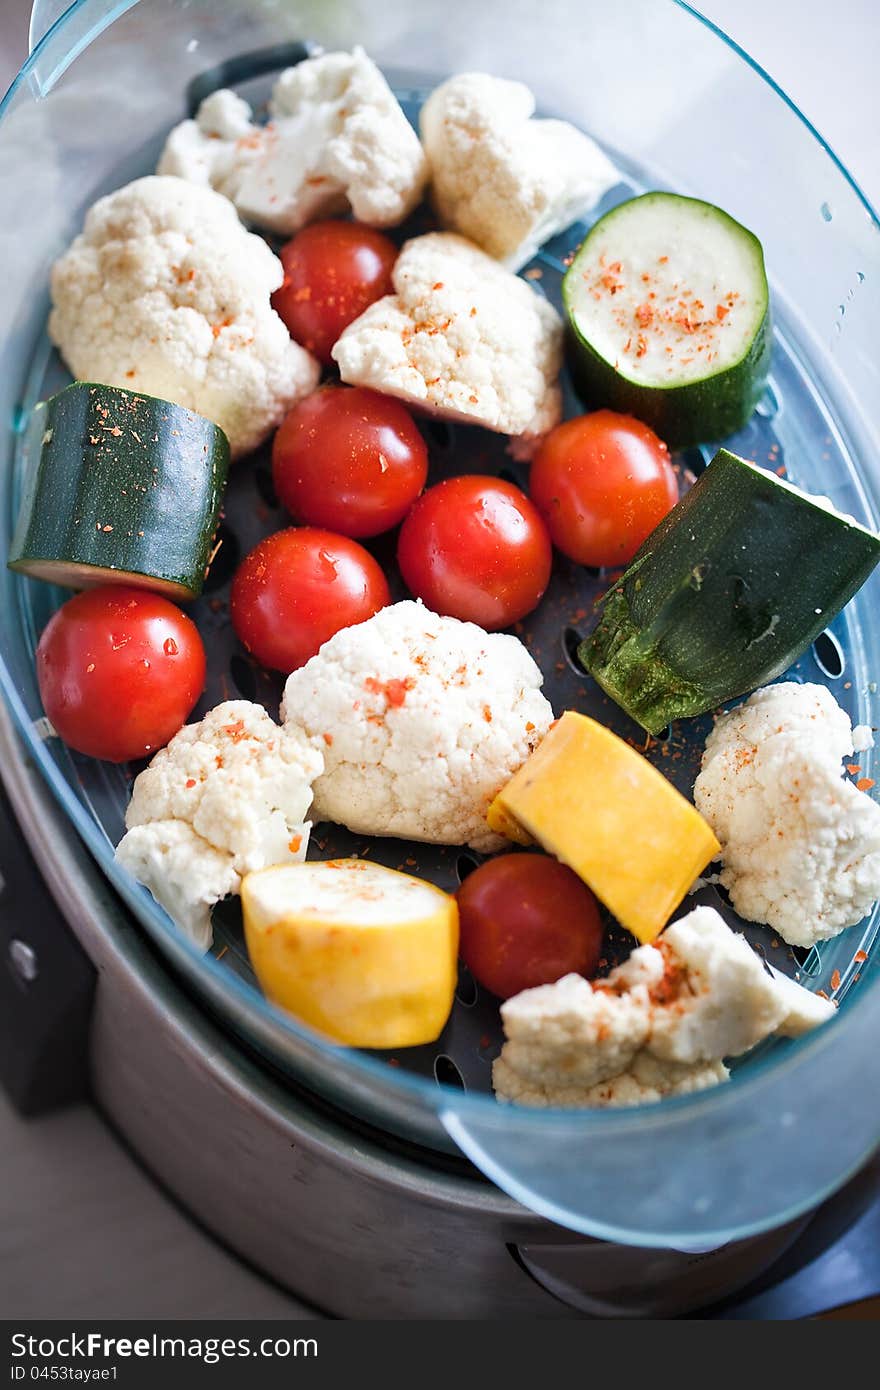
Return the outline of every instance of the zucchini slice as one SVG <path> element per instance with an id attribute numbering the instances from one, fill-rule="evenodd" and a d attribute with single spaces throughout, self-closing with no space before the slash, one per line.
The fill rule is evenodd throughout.
<path id="1" fill-rule="evenodd" d="M 771 350 L 769 295 L 761 245 L 753 234 L 712 204 L 672 194 L 654 191 L 616 206 L 593 226 L 564 277 L 562 290 L 569 331 L 569 357 L 575 388 L 589 406 L 607 406 L 645 420 L 672 448 L 726 437 L 743 426 L 754 410 L 766 382 Z"/>
<path id="2" fill-rule="evenodd" d="M 33 410 L 26 441 L 26 485 L 8 561 L 9 568 L 59 585 L 81 589 L 104 583 L 130 584 L 152 589 L 178 600 L 197 597 L 203 585 L 229 465 L 229 444 L 221 428 L 184 407 L 145 395 L 95 383 L 75 382 Z"/>
<path id="3" fill-rule="evenodd" d="M 797 659 L 862 585 L 880 560 L 880 537 L 819 500 L 721 448 L 692 489 L 649 536 L 622 577 L 606 595 L 598 626 L 578 649 L 578 658 L 606 692 L 651 734 L 658 734 L 672 719 L 698 715 L 775 679 Z"/>

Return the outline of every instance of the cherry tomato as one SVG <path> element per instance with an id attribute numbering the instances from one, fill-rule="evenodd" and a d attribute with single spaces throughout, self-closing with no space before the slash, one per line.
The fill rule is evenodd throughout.
<path id="1" fill-rule="evenodd" d="M 184 724 L 204 688 L 206 672 L 205 652 L 196 626 L 168 599 L 140 588 L 106 585 L 77 594 L 57 610 L 42 633 L 36 655 L 39 688 L 46 715 L 64 742 L 81 753 L 116 763 L 141 758 L 164 746 Z"/>
<path id="2" fill-rule="evenodd" d="M 399 524 L 424 487 L 428 466 L 427 446 L 406 408 L 397 401 L 366 388 L 326 386 L 297 404 L 288 414 L 275 436 L 272 459 L 275 486 L 280 501 L 293 516 L 311 525 L 325 527 L 354 538 L 374 536 Z"/>
<path id="3" fill-rule="evenodd" d="M 545 525 L 534 506 L 516 486 L 494 477 L 464 476 L 446 480 L 429 489 L 414 505 L 400 531 L 397 562 L 409 590 L 437 612 L 477 623 L 489 631 L 508 626 L 536 608 L 550 580 L 552 549 Z"/>
<path id="4" fill-rule="evenodd" d="M 330 220 L 311 224 L 296 234 L 280 251 L 285 281 L 272 297 L 272 304 L 294 338 L 328 366 L 331 362 L 330 350 L 346 327 L 377 299 L 392 292 L 391 271 L 398 253 L 395 245 L 384 235 L 360 223 Z"/>
<path id="5" fill-rule="evenodd" d="M 460 955 L 478 982 L 503 1000 L 531 987 L 555 982 L 569 972 L 591 977 L 597 969 L 602 944 L 602 924 L 594 895 L 573 871 L 553 858 L 537 854 L 512 853 L 491 859 L 469 874 L 456 894 L 460 918 Z"/>
<path id="6" fill-rule="evenodd" d="M 553 543 L 566 555 L 581 564 L 597 567 L 627 565 L 649 534 L 678 501 L 678 486 L 666 446 L 648 426 L 632 417 L 604 409 L 566 421 L 551 430 L 538 450 L 530 471 L 530 496 L 547 524 Z"/>
<path id="7" fill-rule="evenodd" d="M 378 564 L 368 552 L 351 540 L 324 530 L 291 527 L 264 538 L 242 561 L 233 579 L 230 601 L 231 623 L 240 640 L 262 665 L 288 673 L 305 664 L 331 636 L 342 628 L 365 621 L 390 602 L 388 584 Z"/>

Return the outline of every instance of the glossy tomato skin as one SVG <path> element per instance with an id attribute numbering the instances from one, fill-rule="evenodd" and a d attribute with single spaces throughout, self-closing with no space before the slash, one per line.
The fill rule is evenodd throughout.
<path id="1" fill-rule="evenodd" d="M 327 385 L 293 406 L 275 435 L 272 454 L 275 489 L 283 506 L 298 520 L 354 538 L 373 537 L 399 524 L 423 489 L 428 473 L 427 447 L 409 412 L 400 402 L 366 388 Z"/>
<path id="2" fill-rule="evenodd" d="M 401 529 L 397 556 L 403 579 L 410 591 L 434 611 L 476 623 L 490 631 L 505 628 L 535 609 L 545 591 L 551 574 L 552 549 L 548 532 L 536 509 L 522 491 L 508 482 L 491 476 L 465 476 L 448 479 L 427 490 L 414 505 Z"/>
<path id="3" fill-rule="evenodd" d="M 678 501 L 678 485 L 666 446 L 648 426 L 634 418 L 604 409 L 566 421 L 551 430 L 541 445 L 531 467 L 529 489 L 531 497 L 546 523 L 555 546 L 571 559 L 588 566 L 622 566 L 630 562 L 644 540 Z"/>
<path id="4" fill-rule="evenodd" d="M 329 220 L 311 224 L 300 231 L 281 249 L 280 256 L 284 270 L 284 284 L 272 295 L 272 304 L 294 338 L 327 365 L 331 364 L 330 350 L 345 328 L 377 299 L 392 292 L 391 273 L 398 250 L 386 236 L 360 223 Z"/>
<path id="5" fill-rule="evenodd" d="M 529 853 L 510 853 L 487 861 L 467 876 L 457 893 L 460 922 L 460 956 L 478 982 L 499 998 L 506 999 L 528 988 L 551 983 L 572 972 L 592 978 L 598 966 L 602 940 L 602 926 L 596 898 L 572 870 L 550 857 Z"/>
<path id="6" fill-rule="evenodd" d="M 264 539 L 245 557 L 234 576 L 230 600 L 230 615 L 236 635 L 262 665 L 288 673 L 305 664 L 331 636 L 342 628 L 367 620 L 391 601 L 388 586 L 382 570 L 370 554 L 354 541 L 325 530 L 304 527 L 284 529 Z"/>
<path id="7" fill-rule="evenodd" d="M 192 621 L 167 599 L 139 588 L 107 585 L 76 594 L 55 613 L 41 635 L 36 656 L 38 681 L 45 713 L 64 742 L 81 753 L 116 763 L 147 757 L 166 744 L 184 724 L 205 687 L 206 657 L 199 633 Z"/>

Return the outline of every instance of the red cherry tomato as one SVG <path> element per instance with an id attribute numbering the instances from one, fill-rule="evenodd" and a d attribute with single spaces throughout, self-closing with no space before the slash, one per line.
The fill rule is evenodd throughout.
<path id="1" fill-rule="evenodd" d="M 279 500 L 294 517 L 311 525 L 325 527 L 354 538 L 374 536 L 393 527 L 402 520 L 424 487 L 428 466 L 427 446 L 406 408 L 397 401 L 366 388 L 326 386 L 294 406 L 275 435 L 272 454 L 274 481 Z"/>
<path id="2" fill-rule="evenodd" d="M 46 714 L 63 741 L 81 753 L 116 763 L 146 757 L 167 743 L 184 724 L 204 688 L 206 672 L 205 651 L 195 624 L 167 599 L 139 588 L 109 585 L 76 594 L 55 613 L 41 635 L 36 656 L 39 689 Z"/>
<path id="3" fill-rule="evenodd" d="M 365 549 L 351 540 L 327 531 L 308 528 L 290 528 L 276 533 L 261 541 L 243 560 L 234 576 L 230 599 L 230 616 L 237 636 L 262 665 L 288 673 L 305 664 L 331 636 L 344 627 L 363 622 L 391 602 L 387 582 L 378 564 Z"/>
<path id="4" fill-rule="evenodd" d="M 391 271 L 398 253 L 395 245 L 384 235 L 360 223 L 330 220 L 311 224 L 295 235 L 280 251 L 285 281 L 272 297 L 272 304 L 294 338 L 327 365 L 331 363 L 330 350 L 345 328 L 377 299 L 392 292 Z"/>
<path id="5" fill-rule="evenodd" d="M 531 466 L 529 487 L 531 497 L 546 523 L 555 546 L 571 559 L 590 567 L 627 565 L 646 538 L 678 501 L 678 486 L 666 446 L 647 425 L 629 416 L 603 410 L 562 422 L 547 435 Z"/>
<path id="6" fill-rule="evenodd" d="M 508 626 L 536 608 L 549 582 L 553 553 L 547 531 L 536 509 L 516 486 L 494 477 L 465 476 L 448 479 L 429 489 L 414 505 L 400 530 L 398 560 L 403 579 L 410 591 L 437 612 L 477 623 L 489 631 Z"/>
<path id="7" fill-rule="evenodd" d="M 512 853 L 488 861 L 467 876 L 457 893 L 460 922 L 460 955 L 478 982 L 503 1000 L 522 990 L 555 981 L 572 972 L 589 977 L 596 973 L 601 949 L 602 925 L 595 896 L 572 870 L 546 855 Z"/>

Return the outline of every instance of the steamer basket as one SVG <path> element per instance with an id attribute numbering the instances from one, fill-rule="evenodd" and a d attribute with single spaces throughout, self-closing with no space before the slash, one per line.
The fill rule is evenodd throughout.
<path id="1" fill-rule="evenodd" d="M 413 122 L 426 91 L 450 71 L 479 68 L 527 81 L 544 111 L 571 119 L 606 146 L 623 174 L 595 214 L 645 187 L 668 187 L 716 201 L 754 230 L 764 243 L 773 296 L 776 339 L 771 380 L 756 416 L 729 446 L 876 527 L 880 510 L 878 373 L 872 331 L 880 306 L 877 219 L 845 170 L 796 110 L 749 59 L 684 5 L 646 0 L 600 3 L 370 4 L 168 0 L 79 0 L 46 31 L 0 109 L 0 178 L 10 195 L 2 229 L 4 335 L 0 354 L 0 549 L 5 556 L 29 459 L 26 428 L 31 409 L 70 379 L 45 337 L 48 269 L 95 197 L 153 169 L 167 129 L 217 86 L 232 85 L 259 108 L 278 71 L 318 45 L 348 47 L 360 42 L 381 65 Z M 737 1066 L 729 1086 L 633 1111 L 579 1112 L 501 1107 L 491 1098 L 491 1062 L 501 1044 L 497 1006 L 462 969 L 454 1012 L 438 1044 L 392 1055 L 346 1051 L 326 1043 L 263 1001 L 247 961 L 236 903 L 217 910 L 213 954 L 202 958 L 113 860 L 135 768 L 116 768 L 78 756 L 45 735 L 32 658 L 39 633 L 66 593 L 4 571 L 0 577 L 0 684 L 32 757 L 94 857 L 150 937 L 206 1007 L 275 1071 L 370 1125 L 439 1152 L 462 1151 L 500 1187 L 534 1210 L 574 1230 L 632 1244 L 702 1249 L 780 1225 L 817 1204 L 863 1162 L 879 1141 L 880 991 L 874 946 L 880 913 L 818 949 L 791 952 L 766 929 L 746 925 L 747 935 L 777 966 L 838 1000 L 839 1018 L 810 1038 L 764 1045 Z M 193 607 L 209 653 L 209 685 L 197 715 L 223 698 L 259 699 L 275 714 L 282 684 L 248 660 L 230 630 L 226 600 L 236 559 L 281 524 L 265 451 L 233 470 L 219 552 L 204 598 Z M 628 738 L 644 737 L 576 668 L 571 655 L 609 576 L 557 561 L 548 598 L 518 631 L 542 667 L 551 703 L 593 714 Z M 788 677 L 826 683 L 856 723 L 878 723 L 874 679 L 880 666 L 879 578 L 875 577 Z M 352 836 L 334 826 L 314 829 L 311 857 L 364 853 L 453 889 L 477 859 L 470 852 Z M 425 420 L 432 480 L 467 469 L 526 479 L 496 436 Z M 652 760 L 689 794 L 710 720 L 680 722 L 647 749 Z M 588 225 L 580 223 L 542 249 L 532 264 L 536 289 L 558 304 L 561 272 Z M 715 450 L 711 441 L 675 457 L 683 473 L 698 474 Z M 371 545 L 403 596 L 393 569 L 394 537 Z M 36 3 L 34 39 L 65 5 Z M 632 939 L 611 923 L 608 958 L 628 953 Z M 712 889 L 701 895 L 743 926 Z M 400 237 L 431 225 L 419 212 Z"/>

